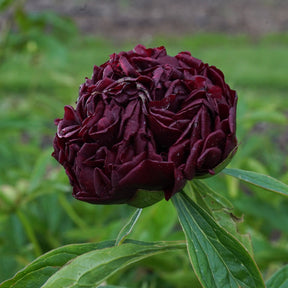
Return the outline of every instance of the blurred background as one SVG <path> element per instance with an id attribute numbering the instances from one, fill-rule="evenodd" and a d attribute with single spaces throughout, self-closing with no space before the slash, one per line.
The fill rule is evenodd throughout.
<path id="1" fill-rule="evenodd" d="M 241 146 L 230 166 L 271 175 L 288 184 L 288 6 L 288 0 L 176 0 L 108 0 L 104 1 L 48 0 L 27 1 L 0 0 L 0 268 L 0 281 L 5 280 L 38 256 L 52 249 L 70 243 L 114 239 L 134 209 L 125 205 L 95 206 L 74 200 L 71 195 L 71 189 L 64 171 L 51 156 L 53 138 L 55 134 L 54 118 L 62 118 L 64 105 L 74 105 L 77 98 L 79 85 L 92 75 L 93 65 L 100 65 L 108 60 L 110 53 L 130 50 L 138 43 L 151 47 L 164 45 L 171 56 L 187 49 L 194 56 L 221 69 L 225 74 L 227 83 L 238 92 L 238 138 Z M 236 180 L 222 174 L 205 181 L 232 202 L 235 208 L 233 213 L 245 221 L 237 224 L 238 231 L 251 236 L 256 261 L 266 279 L 276 270 L 288 261 L 288 201 L 284 197 L 243 185 Z M 161 287 L 169 288 L 200 287 L 184 254 L 179 253 L 155 257 L 123 271 L 108 281 L 112 284 L 140 288 Z M 185 239 L 178 225 L 176 214 L 170 202 L 161 202 L 144 210 L 131 238 L 144 241 Z"/>

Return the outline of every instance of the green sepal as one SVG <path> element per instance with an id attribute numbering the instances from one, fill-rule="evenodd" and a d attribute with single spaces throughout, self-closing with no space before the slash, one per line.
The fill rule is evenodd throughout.
<path id="1" fill-rule="evenodd" d="M 155 191 L 151 191 L 142 189 L 138 189 L 136 193 L 130 200 L 127 204 L 134 207 L 139 208 L 144 208 L 152 205 L 160 201 L 164 198 L 164 191 L 159 191 L 161 190 Z"/>

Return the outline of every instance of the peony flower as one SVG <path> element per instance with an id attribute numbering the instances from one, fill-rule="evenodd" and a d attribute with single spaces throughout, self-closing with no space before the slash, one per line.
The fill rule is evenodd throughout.
<path id="1" fill-rule="evenodd" d="M 63 119 L 56 119 L 57 131 L 53 144 L 54 148 L 53 155 L 58 162 L 63 165 L 73 188 L 73 196 L 77 199 L 96 204 L 135 203 L 138 191 L 147 198 L 142 203 L 137 200 L 137 206 L 151 205 L 155 198 L 164 197 L 168 200 L 183 188 L 187 180 L 213 175 L 224 167 L 235 152 L 237 145 L 235 124 L 237 95 L 225 82 L 223 73 L 214 66 L 210 66 L 195 58 L 188 52 L 182 52 L 174 57 L 168 56 L 164 47 L 148 49 L 139 44 L 133 50 L 111 55 L 109 60 L 99 67 L 94 65 L 93 77 L 80 86 L 79 96 L 75 108 L 66 105 Z"/>

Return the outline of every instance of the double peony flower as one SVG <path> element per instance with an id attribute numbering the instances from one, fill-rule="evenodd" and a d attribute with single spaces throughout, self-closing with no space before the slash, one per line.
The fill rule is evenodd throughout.
<path id="1" fill-rule="evenodd" d="M 236 105 L 237 99 L 236 92 L 225 83 L 223 73 L 214 66 L 210 66 L 195 58 L 188 52 L 182 52 L 174 57 L 168 56 L 164 47 L 148 49 L 139 44 L 133 50 L 112 55 L 108 61 L 99 67 L 95 65 L 92 77 L 81 85 L 76 107 L 66 106 L 63 119 L 56 119 L 57 131 L 53 144 L 54 148 L 53 155 L 65 169 L 73 189 L 73 196 L 80 200 L 97 204 L 132 203 L 138 192 L 145 190 L 147 194 L 162 191 L 167 201 L 184 187 L 186 181 L 199 177 L 205 177 L 216 173 L 225 166 L 236 150 L 237 142 L 235 132 Z"/>

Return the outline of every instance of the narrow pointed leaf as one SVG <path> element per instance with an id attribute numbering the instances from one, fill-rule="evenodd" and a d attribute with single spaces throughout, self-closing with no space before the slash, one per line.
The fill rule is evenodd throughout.
<path id="1" fill-rule="evenodd" d="M 238 169 L 227 169 L 227 168 L 223 170 L 223 173 L 227 174 L 247 183 L 251 184 L 269 191 L 275 192 L 285 196 L 288 196 L 288 185 L 270 176 L 265 175 L 258 173 L 255 172 Z"/>
<path id="2" fill-rule="evenodd" d="M 8 288 L 39 287 L 46 282 L 49 277 L 51 276 L 70 260 L 84 253 L 86 253 L 92 250 L 101 249 L 114 246 L 115 241 L 106 241 L 104 242 L 96 243 L 78 244 L 74 244 L 63 246 L 59 248 L 53 250 L 39 257 L 32 262 L 23 269 L 17 273 L 14 277 L 4 282 L 0 285 L 1 288 Z"/>
<path id="3" fill-rule="evenodd" d="M 233 210 L 233 206 L 231 202 L 226 198 L 220 194 L 216 192 L 204 182 L 200 180 L 193 180 L 195 181 L 190 181 L 188 184 L 192 186 L 193 190 L 196 194 L 200 194 L 203 200 L 212 212 L 218 210 L 225 209 L 228 211 Z"/>
<path id="4" fill-rule="evenodd" d="M 267 282 L 267 288 L 287 288 L 288 286 L 288 265 L 285 266 L 274 274 Z"/>
<path id="5" fill-rule="evenodd" d="M 171 198 L 178 213 L 178 217 L 186 237 L 189 257 L 195 273 L 204 288 L 264 288 L 265 286 L 261 275 L 254 261 L 246 249 L 238 240 L 216 223 L 214 219 L 204 210 L 191 200 L 188 196 L 183 193 L 178 193 Z"/>
<path id="6" fill-rule="evenodd" d="M 118 235 L 116 239 L 115 245 L 117 246 L 121 244 L 130 233 L 131 233 L 134 226 L 139 218 L 140 214 L 141 216 L 142 209 L 140 208 L 138 208 L 133 214 L 129 220 L 126 224 L 121 230 Z"/>
<path id="7" fill-rule="evenodd" d="M 77 257 L 66 265 L 52 276 L 48 280 L 42 287 L 43 288 L 67 287 L 71 288 L 88 287 L 96 287 L 102 283 L 103 281 L 116 272 L 132 263 L 151 256 L 161 253 L 185 248 L 184 242 L 152 242 L 148 243 L 130 240 L 124 242 L 122 245 L 106 248 L 89 252 Z"/>
<path id="8" fill-rule="evenodd" d="M 237 224 L 243 220 L 233 215 L 233 206 L 230 201 L 220 194 L 216 192 L 204 182 L 200 180 L 195 180 L 188 183 L 192 186 L 194 194 L 196 195 L 197 204 L 202 208 L 208 212 L 216 221 L 224 229 L 230 233 L 240 241 L 247 249 L 252 256 L 253 254 L 252 242 L 249 235 L 240 234 L 237 228 Z"/>

